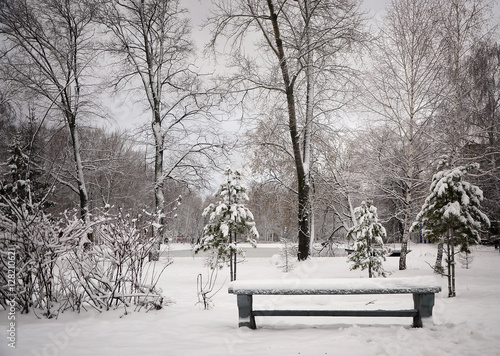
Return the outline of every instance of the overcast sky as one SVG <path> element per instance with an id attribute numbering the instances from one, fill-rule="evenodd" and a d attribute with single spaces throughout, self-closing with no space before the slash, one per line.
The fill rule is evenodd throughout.
<path id="1" fill-rule="evenodd" d="M 181 0 L 181 6 L 186 7 L 190 13 L 190 16 L 192 20 L 193 28 L 193 38 L 199 48 L 203 47 L 208 40 L 208 35 L 207 30 L 203 31 L 199 28 L 209 14 L 209 10 L 212 5 L 212 0 Z M 373 19 L 379 19 L 383 14 L 386 4 L 388 4 L 390 0 L 363 0 L 361 6 L 362 9 L 368 11 L 368 15 L 373 17 Z M 498 23 L 500 23 L 500 7 L 499 0 L 495 0 L 494 13 Z"/>
<path id="2" fill-rule="evenodd" d="M 181 0 L 181 6 L 187 8 L 192 22 L 193 29 L 192 33 L 194 42 L 199 50 L 202 50 L 204 45 L 208 42 L 209 36 L 207 28 L 203 31 L 200 27 L 209 14 L 210 7 L 212 6 L 212 0 Z M 380 19 L 383 14 L 386 4 L 391 0 L 363 0 L 361 8 L 368 12 L 369 16 L 373 16 L 374 19 Z M 121 116 L 137 118 L 137 115 L 143 116 L 135 111 L 133 115 L 130 113 L 131 108 L 122 102 L 122 111 Z M 497 23 L 500 23 L 500 6 L 497 1 L 494 10 L 495 15 L 497 19 Z M 198 65 L 203 67 L 212 65 L 200 56 Z M 129 122 L 129 120 L 124 120 L 122 119 L 120 123 Z M 132 121 L 136 124 L 136 118 Z"/>

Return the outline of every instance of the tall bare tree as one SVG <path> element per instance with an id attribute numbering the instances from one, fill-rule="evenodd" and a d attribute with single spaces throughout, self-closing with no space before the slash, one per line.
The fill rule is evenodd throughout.
<path id="1" fill-rule="evenodd" d="M 390 194 L 399 210 L 393 215 L 400 221 L 402 227 L 401 252 L 399 264 L 400 271 L 406 269 L 406 257 L 409 238 L 409 230 L 425 192 L 422 173 L 434 153 L 428 137 L 435 118 L 435 113 L 443 91 L 442 64 L 444 51 L 439 40 L 440 19 L 437 15 L 441 13 L 442 9 L 439 2 L 432 0 L 390 0 L 381 34 L 378 49 L 373 57 L 376 66 L 370 80 L 371 86 L 365 90 L 371 100 L 366 101 L 369 105 L 369 110 L 385 123 L 385 129 L 391 131 L 392 143 L 387 148 L 386 155 L 392 150 L 390 162 L 383 160 L 382 176 L 386 178 L 389 171 L 392 176 L 389 181 L 397 180 L 397 187 L 384 185 L 388 182 L 382 182 L 383 190 Z"/>
<path id="2" fill-rule="evenodd" d="M 221 145 L 216 135 L 210 136 L 216 129 L 208 126 L 205 120 L 212 103 L 205 90 L 201 88 L 201 82 L 190 61 L 193 59 L 194 49 L 190 39 L 191 28 L 188 20 L 185 16 L 186 11 L 180 5 L 178 0 L 167 1 L 161 0 L 123 0 L 119 1 L 107 1 L 102 11 L 101 22 L 109 29 L 111 39 L 105 47 L 119 60 L 113 66 L 116 70 L 113 84 L 117 90 L 125 88 L 134 92 L 145 105 L 146 110 L 151 114 L 150 130 L 154 143 L 154 185 L 155 207 L 162 225 L 165 205 L 164 190 L 165 181 L 170 178 L 177 178 L 182 180 L 203 179 L 203 174 L 213 159 L 214 148 Z"/>
<path id="3" fill-rule="evenodd" d="M 5 40 L 0 57 L 2 61 L 2 76 L 7 80 L 13 82 L 29 97 L 44 98 L 47 111 L 53 107 L 63 119 L 68 129 L 71 139 L 72 154 L 75 166 L 74 183 L 67 181 L 63 182 L 79 195 L 81 219 L 88 219 L 88 197 L 80 148 L 79 126 L 84 114 L 85 98 L 88 81 L 86 77 L 90 64 L 96 55 L 92 44 L 94 33 L 91 23 L 96 14 L 97 3 L 91 0 L 82 1 L 60 0 L 1 0 L 0 5 L 0 33 Z"/>
<path id="4" fill-rule="evenodd" d="M 467 98 L 470 119 L 474 135 L 466 147 L 465 153 L 467 157 L 479 163 L 481 173 L 476 182 L 483 190 L 485 199 L 483 204 L 487 215 L 491 217 L 500 216 L 500 84 L 500 45 L 492 41 L 483 41 L 476 44 L 467 63 L 469 81 L 472 87 Z M 495 235 L 498 230 L 498 221 L 493 220 L 491 233 Z"/>
<path id="5" fill-rule="evenodd" d="M 470 104 L 467 100 L 474 85 L 469 82 L 467 72 L 467 60 L 471 55 L 476 44 L 488 40 L 492 34 L 493 28 L 490 23 L 493 2 L 489 0 L 451 0 L 443 2 L 443 11 L 440 12 L 442 33 L 439 35 L 446 51 L 446 56 L 443 65 L 447 75 L 446 82 L 447 90 L 441 103 L 440 114 L 440 121 L 435 130 L 440 133 L 440 140 L 443 144 L 443 154 L 447 156 L 451 166 L 467 162 L 470 158 L 463 155 L 464 148 L 470 143 L 475 130 L 469 117 L 470 113 L 468 109 Z M 436 267 L 440 269 L 443 250 L 443 239 L 439 241 Z"/>
<path id="6" fill-rule="evenodd" d="M 270 94 L 279 97 L 277 109 L 285 113 L 290 141 L 293 162 L 295 169 L 298 204 L 298 260 L 305 260 L 309 255 L 311 234 L 310 230 L 311 216 L 311 167 L 313 124 L 321 117 L 329 116 L 339 105 L 339 86 L 345 86 L 348 81 L 347 73 L 351 74 L 349 63 L 344 56 L 352 51 L 354 47 L 366 38 L 362 28 L 363 17 L 359 10 L 358 1 L 352 0 L 300 0 L 296 1 L 276 0 L 259 1 L 255 0 L 239 1 L 220 0 L 215 3 L 216 8 L 213 15 L 207 23 L 212 26 L 212 48 L 216 48 L 217 40 L 224 35 L 232 41 L 230 53 L 234 61 L 230 62 L 238 69 L 232 79 L 247 90 L 252 89 L 261 90 L 267 98 Z M 250 34 L 255 35 L 259 40 L 254 56 L 245 50 L 245 37 Z"/>
<path id="7" fill-rule="evenodd" d="M 467 64 L 468 58 L 473 54 L 473 49 L 477 43 L 487 41 L 493 33 L 490 21 L 492 16 L 491 11 L 493 2 L 489 0 L 451 0 L 444 3 L 443 11 L 440 12 L 442 27 L 441 39 L 446 51 L 446 57 L 443 66 L 446 70 L 448 91 L 442 102 L 442 124 L 443 139 L 446 144 L 446 154 L 450 157 L 452 164 L 461 163 L 461 152 L 470 139 L 471 133 L 473 134 L 471 126 L 472 122 L 468 118 L 469 114 L 467 98 L 473 88 L 467 74 L 468 68 Z"/>

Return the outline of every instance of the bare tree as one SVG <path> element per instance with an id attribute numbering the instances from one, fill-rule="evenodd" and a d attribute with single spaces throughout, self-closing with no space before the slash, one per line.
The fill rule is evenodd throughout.
<path id="1" fill-rule="evenodd" d="M 1 88 L 0 91 L 0 162 L 5 162 L 8 157 L 8 150 L 12 133 L 16 131 L 16 127 L 15 123 L 16 117 L 16 113 L 9 97 L 8 89 Z M 0 166 L 0 173 L 5 173 L 3 168 L 4 167 Z"/>
<path id="2" fill-rule="evenodd" d="M 468 81 L 468 69 L 467 62 L 476 44 L 488 40 L 492 34 L 494 29 L 489 23 L 491 16 L 492 1 L 486 0 L 451 0 L 444 3 L 444 7 L 440 14 L 442 26 L 441 38 L 446 52 L 446 57 L 443 65 L 446 70 L 448 91 L 442 100 L 442 112 L 441 119 L 443 124 L 440 131 L 443 131 L 443 139 L 446 144 L 446 153 L 450 158 L 452 162 L 461 162 L 461 152 L 470 139 L 473 130 L 471 126 L 472 122 L 468 118 L 469 114 L 467 98 L 474 86 Z"/>
<path id="3" fill-rule="evenodd" d="M 283 112 L 286 119 L 295 171 L 298 202 L 298 260 L 305 260 L 309 255 L 311 234 L 310 230 L 311 216 L 311 168 L 313 125 L 319 118 L 327 116 L 335 109 L 339 107 L 339 87 L 349 82 L 347 73 L 352 74 L 349 63 L 344 55 L 352 52 L 354 46 L 367 38 L 362 30 L 363 20 L 357 1 L 313 0 L 286 1 L 282 0 L 254 1 L 238 1 L 220 0 L 215 3 L 216 8 L 208 23 L 213 27 L 211 45 L 216 50 L 217 40 L 224 35 L 232 41 L 230 51 L 234 61 L 230 62 L 237 68 L 233 83 L 241 84 L 244 90 L 259 89 L 267 99 L 270 94 L 279 97 L 277 109 Z M 243 44 L 247 34 L 255 35 L 260 39 L 254 56 L 245 51 Z"/>
<path id="4" fill-rule="evenodd" d="M 492 217 L 500 216 L 500 110 L 500 44 L 490 41 L 475 43 L 472 54 L 467 61 L 468 75 L 471 89 L 467 98 L 469 113 L 468 117 L 471 122 L 473 134 L 469 143 L 463 152 L 467 158 L 480 163 L 480 175 L 476 178 L 477 184 L 485 191 L 483 205 L 487 215 Z M 490 233 L 496 235 L 498 227 L 498 221 L 492 221 Z"/>
<path id="5" fill-rule="evenodd" d="M 443 3 L 443 11 L 440 11 L 442 32 L 439 36 L 447 53 L 443 65 L 447 75 L 445 84 L 447 88 L 446 95 L 444 95 L 440 107 L 440 123 L 436 126 L 436 130 L 440 135 L 440 140 L 443 144 L 443 154 L 447 156 L 449 161 L 452 166 L 470 161 L 470 157 L 464 157 L 463 153 L 464 149 L 470 142 L 475 130 L 469 117 L 468 103 L 467 99 L 474 86 L 468 81 L 467 70 L 467 61 L 472 52 L 475 44 L 485 41 L 492 35 L 493 29 L 489 24 L 493 2 L 488 0 L 450 0 Z M 436 268 L 440 269 L 443 250 L 443 239 L 438 245 L 438 257 L 436 261 Z"/>
<path id="6" fill-rule="evenodd" d="M 151 116 L 150 131 L 154 144 L 154 193 L 156 210 L 160 217 L 159 223 L 163 224 L 162 214 L 165 206 L 164 187 L 166 179 L 173 178 L 184 180 L 203 179 L 207 169 L 214 160 L 214 149 L 223 146 L 214 128 L 207 125 L 208 110 L 213 104 L 212 99 L 202 87 L 199 76 L 190 64 L 194 51 L 190 38 L 191 29 L 188 19 L 184 17 L 186 11 L 180 7 L 179 1 L 147 0 L 124 0 L 120 1 L 107 1 L 102 13 L 101 21 L 110 32 L 110 39 L 105 48 L 117 58 L 114 86 L 118 91 L 124 87 L 138 94 Z"/>
<path id="7" fill-rule="evenodd" d="M 379 43 L 373 59 L 376 65 L 370 79 L 371 85 L 365 91 L 369 97 L 369 110 L 385 122 L 385 129 L 390 131 L 393 139 L 387 148 L 392 149 L 396 148 L 391 155 L 390 162 L 383 160 L 383 171 L 392 173 L 391 182 L 396 178 L 398 187 L 387 187 L 399 208 L 395 215 L 402 225 L 401 253 L 399 264 L 400 271 L 406 269 L 406 258 L 410 227 L 418 210 L 418 202 L 423 198 L 425 181 L 422 174 L 433 155 L 433 147 L 428 139 L 441 95 L 443 91 L 442 67 L 443 53 L 442 45 L 439 40 L 440 18 L 436 15 L 441 13 L 440 3 L 432 0 L 392 0 L 389 4 Z M 388 150 L 383 148 L 387 155 Z"/>
<path id="8" fill-rule="evenodd" d="M 95 54 L 92 44 L 94 33 L 91 23 L 96 13 L 97 6 L 94 1 L 46 0 L 35 1 L 27 0 L 1 0 L 0 5 L 0 32 L 5 40 L 5 45 L 1 50 L 0 57 L 2 61 L 2 76 L 7 80 L 15 83 L 28 95 L 46 99 L 47 110 L 56 109 L 63 119 L 68 129 L 71 139 L 72 154 L 75 166 L 75 182 L 63 182 L 73 191 L 78 194 L 80 202 L 80 215 L 83 220 L 88 220 L 88 197 L 80 148 L 79 125 L 84 112 L 87 83 L 86 76 Z"/>
<path id="9" fill-rule="evenodd" d="M 91 209 L 106 207 L 107 212 L 113 207 L 127 213 L 138 214 L 145 208 L 152 205 L 152 198 L 149 187 L 143 183 L 150 179 L 153 171 L 150 167 L 146 167 L 146 161 L 144 149 L 134 142 L 132 137 L 123 131 L 107 132 L 102 129 L 88 128 L 81 131 L 82 145 L 82 160 L 85 168 Z"/>

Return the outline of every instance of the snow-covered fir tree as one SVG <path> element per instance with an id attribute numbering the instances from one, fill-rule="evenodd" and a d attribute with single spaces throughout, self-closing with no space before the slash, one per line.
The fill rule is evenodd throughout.
<path id="1" fill-rule="evenodd" d="M 242 249 L 237 247 L 237 235 L 244 235 L 247 241 L 255 246 L 255 239 L 258 239 L 259 235 L 255 225 L 253 214 L 250 211 L 243 203 L 249 200 L 246 192 L 246 188 L 241 182 L 241 174 L 237 171 L 233 171 L 228 167 L 224 172 L 225 179 L 215 194 L 220 200 L 214 204 L 210 204 L 203 212 L 203 216 L 209 219 L 204 228 L 203 235 L 200 241 L 195 247 L 195 252 L 211 250 L 215 251 L 216 255 L 212 267 L 219 267 L 227 263 L 230 265 L 230 271 L 231 281 L 236 280 L 236 256 L 244 254 Z"/>
<path id="2" fill-rule="evenodd" d="M 483 224 L 489 226 L 489 218 L 480 210 L 480 203 L 483 199 L 483 194 L 482 190 L 464 179 L 468 172 L 479 168 L 479 164 L 475 163 L 450 169 L 444 169 L 440 171 L 433 176 L 429 195 L 426 199 L 417 217 L 417 221 L 422 223 L 422 232 L 424 237 L 436 242 L 439 237 L 447 235 L 450 229 L 453 229 L 453 241 L 455 246 L 460 246 L 460 251 L 463 252 L 469 251 L 470 245 L 477 244 L 480 240 L 479 232 Z"/>
<path id="3" fill-rule="evenodd" d="M 483 199 L 483 193 L 481 189 L 465 180 L 465 176 L 471 171 L 480 168 L 477 163 L 452 168 L 442 169 L 433 176 L 429 195 L 426 199 L 417 218 L 417 222 L 412 226 L 415 230 L 421 223 L 423 237 L 435 242 L 444 236 L 447 247 L 448 283 L 450 297 L 455 296 L 455 254 L 454 247 L 459 246 L 461 252 L 470 253 L 470 246 L 476 244 L 480 241 L 479 231 L 482 225 L 490 226 L 489 218 L 480 210 L 480 203 Z M 440 162 L 440 166 L 444 167 L 446 163 Z"/>
<path id="4" fill-rule="evenodd" d="M 383 264 L 389 251 L 384 245 L 383 239 L 387 237 L 385 229 L 378 220 L 377 208 L 369 201 L 363 201 L 360 206 L 354 209 L 356 224 L 348 231 L 348 238 L 353 238 L 355 242 L 355 246 L 354 250 L 348 257 L 348 262 L 352 262 L 351 270 L 360 268 L 362 270 L 368 269 L 369 279 L 376 275 L 385 277 L 386 273 L 383 268 Z"/>

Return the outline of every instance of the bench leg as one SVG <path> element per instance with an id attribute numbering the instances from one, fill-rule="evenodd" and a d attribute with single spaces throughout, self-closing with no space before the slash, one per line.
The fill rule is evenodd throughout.
<path id="1" fill-rule="evenodd" d="M 413 327 L 423 327 L 422 318 L 432 318 L 432 311 L 434 304 L 435 297 L 433 293 L 419 294 L 415 293 L 417 294 L 413 294 L 414 304 L 414 309 L 416 309 L 418 313 L 413 319 Z"/>
<path id="2" fill-rule="evenodd" d="M 252 303 L 252 295 L 238 294 L 237 296 L 237 300 L 239 319 L 239 328 L 244 326 L 248 327 L 252 329 L 256 329 L 255 318 L 253 314 Z"/>

